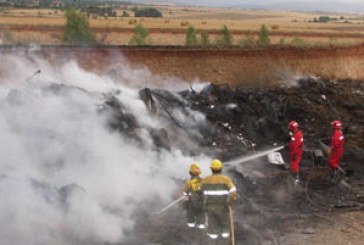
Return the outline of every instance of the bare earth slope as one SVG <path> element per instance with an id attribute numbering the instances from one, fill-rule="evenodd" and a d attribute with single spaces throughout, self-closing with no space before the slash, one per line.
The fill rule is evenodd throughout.
<path id="1" fill-rule="evenodd" d="M 146 67 L 153 73 L 160 76 L 162 81 L 163 76 L 175 76 L 189 82 L 196 81 L 207 81 L 219 84 L 226 83 L 232 85 L 265 85 L 278 82 L 294 76 L 319 76 L 337 79 L 364 79 L 364 46 L 345 48 L 307 49 L 262 49 L 258 50 L 228 49 L 193 49 L 172 47 L 130 48 L 117 46 L 88 48 L 45 46 L 33 52 L 53 61 L 74 58 L 84 67 L 91 70 L 102 72 L 109 72 L 110 67 L 114 65 L 117 73 L 116 64 L 121 63 L 127 58 L 134 67 Z M 1 47 L 0 52 L 14 52 L 14 50 Z M 0 64 L 0 75 L 2 69 Z M 25 51 L 25 55 L 30 51 Z"/>

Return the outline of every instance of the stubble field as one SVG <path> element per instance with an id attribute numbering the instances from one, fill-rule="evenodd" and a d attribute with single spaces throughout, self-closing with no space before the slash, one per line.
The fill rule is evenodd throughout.
<path id="1" fill-rule="evenodd" d="M 220 34 L 222 28 L 225 24 L 231 32 L 234 45 L 240 45 L 241 41 L 247 38 L 257 39 L 261 26 L 266 25 L 269 29 L 272 44 L 303 46 L 349 46 L 362 43 L 364 39 L 364 18 L 359 15 L 319 13 L 285 12 L 230 9 L 221 9 L 201 7 L 156 6 L 163 14 L 162 18 L 109 17 L 89 16 L 89 22 L 100 44 L 117 45 L 126 45 L 133 34 L 133 30 L 136 25 L 140 24 L 149 30 L 149 45 L 184 45 L 186 29 L 190 26 L 196 28 L 198 33 L 203 30 L 208 32 L 210 41 L 213 45 Z M 44 9 L 3 9 L 0 13 L 0 32 L 2 43 L 22 44 L 33 43 L 52 45 L 61 43 L 62 28 L 65 22 L 64 12 L 60 10 Z M 314 18 L 319 18 L 319 16 L 329 16 L 338 20 L 332 23 L 319 23 L 313 22 Z M 124 8 L 116 9 L 117 15 L 121 16 Z M 125 10 L 132 17 L 133 11 Z"/>

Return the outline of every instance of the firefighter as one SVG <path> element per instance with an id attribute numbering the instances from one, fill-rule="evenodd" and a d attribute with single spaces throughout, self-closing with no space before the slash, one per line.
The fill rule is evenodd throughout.
<path id="1" fill-rule="evenodd" d="M 210 244 L 215 244 L 219 241 L 218 245 L 229 244 L 230 231 L 233 235 L 232 224 L 231 207 L 237 198 L 237 193 L 235 185 L 229 177 L 222 174 L 223 163 L 219 160 L 216 159 L 211 162 L 211 167 L 212 175 L 204 178 L 201 184 L 201 190 L 203 191 L 204 201 L 206 206 L 208 225 L 208 229 L 207 233 Z"/>
<path id="2" fill-rule="evenodd" d="M 190 169 L 189 171 L 191 178 L 185 182 L 183 194 L 188 198 L 186 203 L 187 219 L 187 227 L 192 228 L 205 229 L 205 214 L 203 204 L 203 198 L 201 188 L 201 184 L 202 178 L 199 176 L 201 173 L 200 167 L 196 163 L 190 164 Z"/>
<path id="3" fill-rule="evenodd" d="M 328 158 L 328 162 L 331 168 L 331 169 L 335 171 L 340 168 L 340 162 L 343 155 L 344 149 L 344 142 L 345 142 L 343 134 L 341 130 L 342 126 L 342 122 L 338 120 L 336 120 L 330 123 L 333 129 L 333 133 L 331 139 L 331 144 L 328 153 L 329 157 Z"/>
<path id="4" fill-rule="evenodd" d="M 299 183 L 299 165 L 301 161 L 302 157 L 303 139 L 303 135 L 299 128 L 299 124 L 295 121 L 291 121 L 288 125 L 289 132 L 290 136 L 289 147 L 289 153 L 290 161 L 291 171 L 296 177 L 295 183 Z"/>

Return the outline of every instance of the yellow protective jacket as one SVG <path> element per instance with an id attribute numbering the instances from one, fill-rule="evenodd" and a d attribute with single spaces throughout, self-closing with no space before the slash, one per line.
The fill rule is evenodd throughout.
<path id="1" fill-rule="evenodd" d="M 220 173 L 217 173 L 204 178 L 201 184 L 201 189 L 204 196 L 204 200 L 205 200 L 207 204 L 225 204 L 227 203 L 231 205 L 237 200 L 237 191 L 235 186 L 230 177 L 224 175 Z"/>
<path id="2" fill-rule="evenodd" d="M 188 197 L 189 203 L 195 207 L 197 207 L 203 205 L 203 198 L 201 190 L 201 186 L 202 178 L 198 176 L 194 176 L 190 179 L 186 180 L 185 185 L 183 189 L 183 194 Z"/>
<path id="3" fill-rule="evenodd" d="M 196 192 L 201 189 L 201 186 L 202 178 L 198 176 L 197 176 L 192 177 L 192 178 L 185 181 L 184 190 L 185 191 L 183 191 L 185 195 L 191 195 L 191 193 Z"/>

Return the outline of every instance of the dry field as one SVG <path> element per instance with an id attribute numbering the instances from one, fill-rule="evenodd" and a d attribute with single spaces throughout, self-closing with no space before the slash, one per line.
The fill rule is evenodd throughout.
<path id="1" fill-rule="evenodd" d="M 355 45 L 364 41 L 364 20 L 363 16 L 358 15 L 292 12 L 263 11 L 255 10 L 221 9 L 201 7 L 156 6 L 163 14 L 163 18 L 106 17 L 90 17 L 90 26 L 96 32 L 98 40 L 103 44 L 118 45 L 127 44 L 133 33 L 133 29 L 138 22 L 150 30 L 150 45 L 183 45 L 185 40 L 185 31 L 190 26 L 194 26 L 198 31 L 207 30 L 212 44 L 220 34 L 220 29 L 226 24 L 233 36 L 233 43 L 237 45 L 248 36 L 256 39 L 261 25 L 269 26 L 272 44 L 290 44 L 294 42 L 303 46 L 326 46 L 330 45 L 345 46 Z M 3 9 L 0 13 L 0 34 L 2 38 L 2 43 L 24 43 L 33 42 L 41 44 L 61 44 L 60 38 L 65 21 L 62 10 L 40 9 Z M 309 22 L 321 15 L 339 18 L 337 23 L 317 23 Z M 123 9 L 119 8 L 117 12 L 119 17 L 122 13 Z M 133 14 L 130 10 L 126 10 L 129 14 Z"/>

